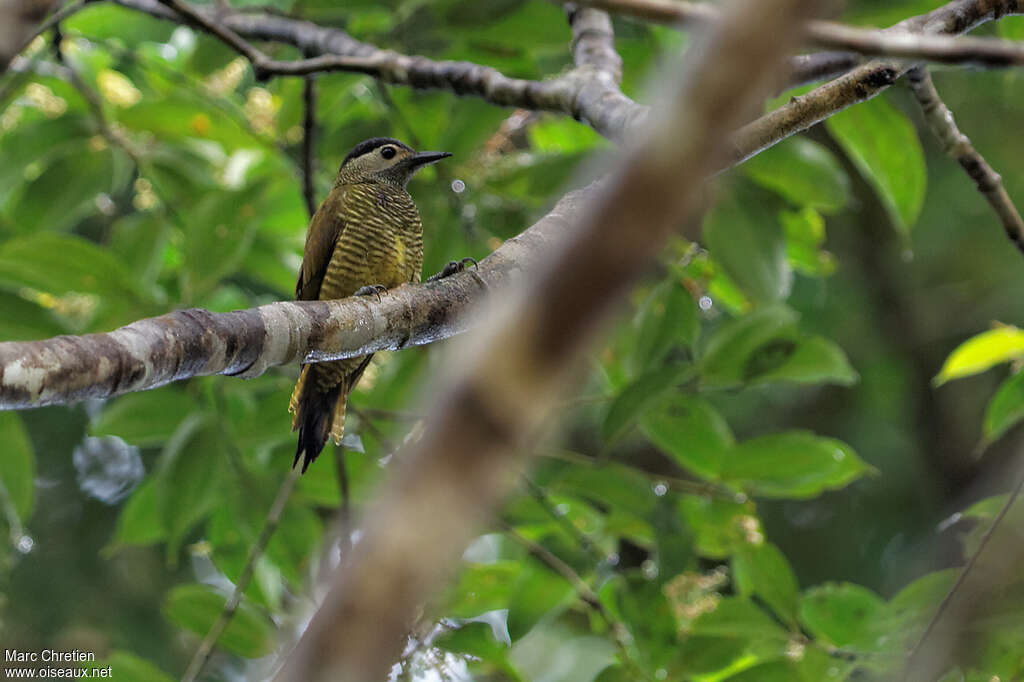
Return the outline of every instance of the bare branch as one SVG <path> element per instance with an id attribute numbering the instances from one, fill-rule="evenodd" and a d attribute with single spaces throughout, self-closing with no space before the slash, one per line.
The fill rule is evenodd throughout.
<path id="1" fill-rule="evenodd" d="M 960 131 L 949 108 L 945 105 L 936 89 L 929 73 L 924 67 L 917 67 L 908 72 L 908 81 L 923 111 L 926 122 L 949 156 L 957 160 L 971 179 L 975 182 L 978 190 L 993 208 L 1002 223 L 1007 237 L 1024 253 L 1024 221 L 1005 189 L 1001 177 L 975 149 L 967 136 Z"/>
<path id="2" fill-rule="evenodd" d="M 648 109 L 623 95 L 617 84 L 620 74 L 612 74 L 605 70 L 606 61 L 577 63 L 577 68 L 555 78 L 542 81 L 509 78 L 493 68 L 469 62 L 437 61 L 418 56 L 409 56 L 357 41 L 339 29 L 325 28 L 309 22 L 276 16 L 238 12 L 222 14 L 195 7 L 181 0 L 116 0 L 119 4 L 167 19 L 179 20 L 182 15 L 192 24 L 216 36 L 250 59 L 257 77 L 264 78 L 273 75 L 297 76 L 322 72 L 339 71 L 367 74 L 385 82 L 423 88 L 446 89 L 461 95 L 475 95 L 499 105 L 565 113 L 586 122 L 605 137 L 617 139 L 646 116 Z M 292 61 L 274 61 L 250 43 L 249 40 L 274 40 L 294 45 L 313 57 Z M 574 24 L 574 36 L 584 35 L 575 28 L 580 22 L 585 28 L 603 20 L 607 28 L 583 44 L 611 39 L 611 26 L 601 13 L 588 11 Z M 593 51 L 589 48 L 583 52 L 586 58 Z"/>
<path id="3" fill-rule="evenodd" d="M 422 437 L 396 454 L 397 469 L 374 505 L 363 517 L 362 536 L 343 565 L 328 596 L 278 676 L 279 682 L 363 681 L 384 679 L 420 604 L 444 580 L 469 538 L 505 493 L 527 452 L 519 447 L 533 435 L 615 307 L 656 256 L 664 241 L 700 209 L 703 180 L 722 160 L 726 136 L 764 93 L 796 37 L 794 25 L 814 3 L 803 0 L 750 0 L 733 4 L 734 12 L 694 45 L 684 77 L 661 88 L 667 101 L 606 183 L 587 194 L 587 202 L 567 216 L 559 240 L 547 251 L 544 264 L 520 287 L 505 289 L 482 332 L 459 350 L 439 374 L 443 383 L 432 385 L 431 414 Z"/>
<path id="4" fill-rule="evenodd" d="M 986 38 L 956 38 L 947 36 L 914 33 L 907 31 L 884 30 L 856 27 L 830 21 L 815 20 L 804 23 L 806 41 L 817 46 L 854 52 L 864 55 L 928 60 L 942 63 L 973 64 L 990 67 L 1004 67 L 1024 64 L 1024 43 Z M 718 20 L 719 10 L 711 4 L 654 0 L 577 0 L 580 4 L 669 25 L 707 24 Z"/>

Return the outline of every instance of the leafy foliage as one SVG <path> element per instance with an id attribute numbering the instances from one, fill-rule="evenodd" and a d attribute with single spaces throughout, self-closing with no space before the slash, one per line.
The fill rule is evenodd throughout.
<path id="1" fill-rule="evenodd" d="M 881 680 L 897 670 L 956 575 L 892 568 L 900 539 L 931 532 L 945 501 L 923 492 L 929 432 L 964 431 L 962 415 L 924 414 L 938 357 L 906 353 L 978 332 L 993 309 L 1009 320 L 1024 314 L 1016 295 L 996 296 L 991 308 L 952 316 L 947 309 L 982 297 L 957 287 L 999 271 L 999 287 L 1019 292 L 1018 262 L 959 258 L 960 239 L 988 252 L 969 189 L 952 164 L 930 169 L 911 121 L 888 94 L 834 116 L 816 137 L 793 137 L 724 176 L 706 215 L 700 245 L 676 239 L 591 362 L 592 370 L 556 416 L 561 431 L 501 510 L 501 531 L 482 534 L 467 550 L 460 574 L 425 610 L 401 669 L 408 680 L 440 667 L 453 679 L 566 680 Z M 62 24 L 67 62 L 100 97 L 105 128 L 73 85 L 48 71 L 4 76 L 0 98 L 0 339 L 27 339 L 104 330 L 178 307 L 244 308 L 290 297 L 308 219 L 301 196 L 302 84 L 297 78 L 257 83 L 244 60 L 211 38 L 115 5 L 92 3 Z M 1 550 L 12 640 L 44 649 L 87 632 L 118 680 L 173 680 L 219 614 L 250 553 L 295 448 L 286 406 L 297 368 L 282 368 L 250 382 L 211 377 L 79 407 L 0 415 L 0 472 L 8 527 L 22 525 L 41 550 L 17 542 Z M 366 136 L 392 134 L 419 148 L 450 150 L 456 157 L 418 176 L 409 187 L 424 217 L 427 274 L 454 257 L 483 256 L 530 224 L 595 157 L 615 150 L 587 127 L 568 118 L 506 110 L 475 100 L 386 86 L 362 76 L 331 74 L 318 77 L 315 189 L 323 197 L 346 151 Z M 405 52 L 485 63 L 512 75 L 540 79 L 569 66 L 562 10 L 543 0 L 354 1 L 276 0 L 272 6 Z M 239 661 L 274 654 L 280 627 L 328 566 L 319 559 L 342 496 L 334 459 L 326 453 L 299 483 L 219 645 L 213 676 L 235 677 Z M 399 444 L 418 428 L 414 397 L 432 368 L 432 352 L 414 350 L 376 358 L 353 397 L 346 466 L 353 509 L 371 499 Z M 115 510 L 77 490 L 69 453 L 88 436 L 117 436 L 140 449 L 147 475 Z M 976 651 L 959 662 L 963 680 L 1020 675 L 1022 601 L 1014 591 Z M 947 382 L 1021 360 L 1021 330 L 1004 325 L 970 338 L 951 353 L 934 381 Z M 671 29 L 616 20 L 626 91 L 637 98 L 651 65 L 687 40 Z M 982 446 L 1010 437 L 1024 416 L 1024 374 L 1017 372 L 997 388 L 980 424 Z M 850 3 L 850 16 L 870 23 L 905 17 L 935 3 Z M 964 512 L 976 525 L 962 540 L 970 551 L 1005 498 L 992 498 Z M 956 283 L 955 292 L 902 291 L 918 280 Z M 1005 167 L 1020 170 L 1021 149 L 1002 139 Z M 76 611 L 69 604 L 92 604 L 96 594 L 123 607 Z M 873 204 L 898 235 L 868 226 Z M 52 66 L 50 46 L 36 44 L 27 58 Z M 924 265 L 890 258 L 913 244 Z M 290 47 L 268 46 L 280 58 L 297 57 Z"/>

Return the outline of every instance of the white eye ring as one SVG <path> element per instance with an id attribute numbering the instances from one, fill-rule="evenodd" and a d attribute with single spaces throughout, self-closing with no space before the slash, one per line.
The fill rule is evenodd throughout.
<path id="1" fill-rule="evenodd" d="M 386 159 L 391 159 L 396 155 L 396 151 L 394 147 L 390 146 L 384 146 L 381 150 L 381 156 Z"/>

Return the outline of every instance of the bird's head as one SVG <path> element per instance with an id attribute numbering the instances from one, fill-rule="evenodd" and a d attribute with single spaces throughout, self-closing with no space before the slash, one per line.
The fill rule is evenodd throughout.
<path id="1" fill-rule="evenodd" d="M 360 143 L 351 150 L 342 163 L 338 176 L 339 182 L 386 182 L 404 187 L 418 169 L 452 155 L 450 153 L 429 151 L 417 152 L 399 140 L 392 138 L 371 138 Z"/>

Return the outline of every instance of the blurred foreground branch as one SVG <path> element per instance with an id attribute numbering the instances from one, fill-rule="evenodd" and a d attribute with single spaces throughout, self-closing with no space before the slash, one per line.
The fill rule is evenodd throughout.
<path id="1" fill-rule="evenodd" d="M 50 11 L 54 4 L 54 0 L 0 0 L 0 73 L 4 72 L 13 58 L 25 49 L 26 45 L 37 33 L 36 29 L 39 22 Z"/>
<path id="2" fill-rule="evenodd" d="M 780 70 L 782 57 L 796 40 L 796 27 L 815 3 L 808 0 L 750 0 L 738 3 L 716 29 L 694 44 L 683 76 L 663 84 L 667 100 L 606 182 L 587 194 L 587 203 L 565 216 L 564 228 L 532 278 L 495 296 L 485 325 L 450 358 L 431 388 L 433 407 L 421 439 L 397 453 L 394 475 L 363 519 L 362 535 L 337 574 L 334 585 L 278 677 L 279 682 L 365 681 L 385 679 L 419 608 L 446 577 L 466 543 L 515 480 L 515 470 L 522 465 L 523 448 L 571 378 L 581 358 L 628 289 L 654 259 L 666 239 L 683 224 L 690 224 L 699 210 L 704 179 L 721 163 L 727 136 L 750 106 L 756 105 Z"/>

